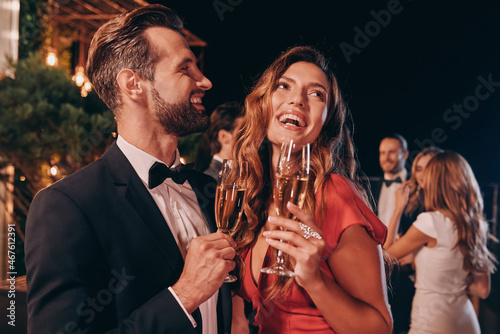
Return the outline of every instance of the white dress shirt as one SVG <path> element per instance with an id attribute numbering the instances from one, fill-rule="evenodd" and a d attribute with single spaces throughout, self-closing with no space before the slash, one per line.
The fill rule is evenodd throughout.
<path id="1" fill-rule="evenodd" d="M 185 258 L 190 241 L 194 238 L 201 235 L 205 235 L 210 233 L 208 225 L 198 203 L 196 195 L 188 181 L 181 185 L 175 183 L 172 179 L 168 178 L 161 184 L 153 189 L 149 189 L 148 185 L 149 173 L 150 167 L 157 161 L 163 163 L 156 158 L 132 145 L 126 141 L 123 137 L 118 136 L 117 141 L 117 145 L 131 164 L 134 169 L 155 201 L 176 241 L 183 258 Z M 218 290 L 214 295 L 199 307 L 202 318 L 202 334 L 217 334 L 217 306 Z M 167 288 L 179 303 L 182 308 L 192 323 L 195 328 L 198 325 L 192 316 L 188 313 L 171 287 Z M 173 168 L 180 165 L 180 156 L 177 149 L 173 165 L 167 167 Z"/>
<path id="2" fill-rule="evenodd" d="M 396 191 L 401 185 L 401 183 L 393 182 L 388 188 L 385 183 L 383 182 L 380 193 L 378 201 L 378 217 L 387 227 L 389 224 L 395 209 L 395 195 Z M 401 178 L 402 182 L 406 182 L 407 173 L 406 169 L 403 168 L 397 175 L 393 175 L 385 173 L 384 176 L 384 180 L 394 180 L 399 177 Z"/>
<path id="3" fill-rule="evenodd" d="M 224 158 L 223 160 L 218 154 L 214 154 L 212 158 L 217 161 L 221 163 L 223 163 Z"/>

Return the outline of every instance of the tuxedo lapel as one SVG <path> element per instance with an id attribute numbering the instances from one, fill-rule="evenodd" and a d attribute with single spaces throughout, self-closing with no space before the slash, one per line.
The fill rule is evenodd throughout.
<path id="1" fill-rule="evenodd" d="M 374 178 L 370 178 L 370 180 L 371 190 L 374 202 L 374 213 L 377 214 L 378 210 L 378 205 L 380 194 L 383 184 L 383 178 L 377 177 L 372 177 Z"/>
<path id="2" fill-rule="evenodd" d="M 119 194 L 123 196 L 130 206 L 133 208 L 140 218 L 142 223 L 147 227 L 156 243 L 175 273 L 180 276 L 184 263 L 176 241 L 156 204 L 137 174 L 117 145 L 114 142 L 107 152 L 102 158 L 109 168 L 111 176 Z"/>

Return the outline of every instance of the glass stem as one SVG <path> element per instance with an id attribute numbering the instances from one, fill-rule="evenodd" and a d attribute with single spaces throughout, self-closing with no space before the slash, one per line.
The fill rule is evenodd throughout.
<path id="1" fill-rule="evenodd" d="M 281 265 L 285 265 L 284 264 L 283 252 L 281 250 L 277 250 L 277 256 L 276 260 L 277 264 Z M 280 242 L 284 242 L 281 240 L 280 238 Z"/>

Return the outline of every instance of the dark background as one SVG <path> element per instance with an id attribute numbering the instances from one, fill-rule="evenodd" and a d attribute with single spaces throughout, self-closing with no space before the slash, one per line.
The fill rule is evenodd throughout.
<path id="1" fill-rule="evenodd" d="M 336 64 L 336 72 L 353 115 L 355 126 L 355 138 L 362 169 L 369 175 L 379 175 L 378 144 L 385 133 L 399 132 L 408 140 L 411 157 L 432 142 L 443 148 L 458 151 L 469 161 L 480 183 L 500 182 L 500 54 L 500 3 L 496 1 L 423 1 L 415 0 L 387 1 L 302 1 L 224 0 L 155 1 L 175 9 L 185 19 L 185 27 L 209 44 L 205 49 L 204 72 L 214 85 L 203 100 L 209 111 L 221 103 L 230 100 L 242 101 L 255 80 L 280 52 L 294 45 L 310 45 L 318 47 Z M 498 83 L 488 98 L 482 100 L 474 99 L 477 88 L 481 85 L 480 76 Z M 368 34 L 369 41 L 358 41 L 358 50 L 347 58 L 341 49 L 341 42 L 356 48 L 356 29 Z M 384 27 L 377 23 L 373 13 L 389 13 L 388 8 L 394 12 Z M 465 101 L 470 103 L 470 113 L 465 109 L 463 115 L 446 110 Z M 480 94 L 489 93 L 485 88 L 480 88 Z M 441 132 L 433 139 L 433 131 Z"/>

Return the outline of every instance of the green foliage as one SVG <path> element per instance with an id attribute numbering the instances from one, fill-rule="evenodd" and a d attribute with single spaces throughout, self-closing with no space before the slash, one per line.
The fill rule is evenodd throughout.
<path id="1" fill-rule="evenodd" d="M 81 98 L 79 89 L 62 70 L 46 66 L 39 55 L 32 55 L 14 66 L 15 79 L 6 78 L 0 82 L 0 159 L 13 164 L 26 178 L 34 192 L 63 176 L 72 172 L 91 162 L 101 155 L 113 139 L 111 134 L 115 128 L 112 114 L 98 98 L 93 97 Z M 51 166 L 58 166 L 61 176 L 50 176 L 47 169 Z"/>
<path id="2" fill-rule="evenodd" d="M 178 145 L 179 152 L 181 156 L 185 159 L 186 163 L 196 162 L 197 148 L 198 150 L 198 144 L 203 134 L 204 133 L 194 133 L 189 135 L 179 138 Z"/>
<path id="3" fill-rule="evenodd" d="M 116 129 L 112 113 L 93 91 L 85 98 L 81 97 L 80 90 L 71 80 L 63 70 L 45 65 L 40 54 L 31 54 L 28 58 L 20 60 L 16 65 L 12 64 L 15 79 L 7 77 L 0 81 L 0 168 L 10 163 L 15 167 L 14 190 L 14 220 L 19 235 L 18 242 L 22 243 L 26 218 L 30 204 L 36 192 L 63 177 L 90 163 L 103 154 L 105 150 L 113 140 L 112 134 Z M 19 275 L 24 274 L 23 245 L 19 244 L 16 248 L 18 263 L 17 271 Z M 58 167 L 58 174 L 50 175 L 50 167 Z"/>
<path id="4" fill-rule="evenodd" d="M 48 0 L 20 0 L 19 37 L 19 58 L 24 59 L 29 57 L 29 53 L 34 50 L 38 50 L 42 45 L 46 36 L 46 29 L 48 21 Z"/>

